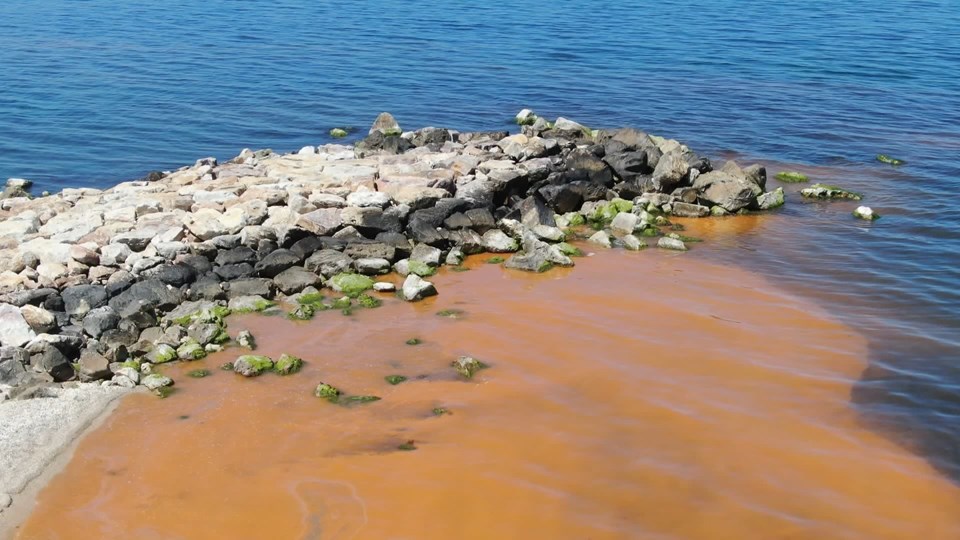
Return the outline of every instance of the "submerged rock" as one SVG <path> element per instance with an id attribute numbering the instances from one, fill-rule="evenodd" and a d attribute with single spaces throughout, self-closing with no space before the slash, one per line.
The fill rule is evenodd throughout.
<path id="1" fill-rule="evenodd" d="M 237 373 L 245 377 L 251 377 L 258 376 L 267 371 L 273 369 L 274 363 L 269 357 L 260 355 L 244 355 L 237 358 L 233 364 L 233 370 Z"/>
<path id="2" fill-rule="evenodd" d="M 154 391 L 160 390 L 162 388 L 173 386 L 174 382 L 171 378 L 157 374 L 152 374 L 142 377 L 141 384 L 148 389 Z"/>
<path id="3" fill-rule="evenodd" d="M 467 379 L 472 379 L 477 372 L 488 367 L 487 365 L 480 361 L 468 356 L 462 356 L 452 362 L 451 365 L 461 376 Z"/>
<path id="4" fill-rule="evenodd" d="M 801 195 L 808 198 L 829 199 L 842 199 L 861 200 L 862 195 L 858 193 L 846 190 L 837 186 L 822 184 L 817 183 L 808 188 L 801 190 Z"/>
<path id="5" fill-rule="evenodd" d="M 314 394 L 316 397 L 326 399 L 330 401 L 336 401 L 342 392 L 337 388 L 329 384 L 321 382 L 315 387 Z"/>
<path id="6" fill-rule="evenodd" d="M 775 177 L 779 180 L 783 182 L 790 183 L 801 183 L 808 182 L 810 178 L 806 175 L 795 171 L 782 171 L 777 173 Z"/>
<path id="7" fill-rule="evenodd" d="M 254 350 L 257 348 L 255 339 L 251 332 L 247 330 L 242 330 L 237 336 L 235 340 L 238 345 L 247 349 Z"/>
<path id="8" fill-rule="evenodd" d="M 867 221 L 872 221 L 880 218 L 879 214 L 875 213 L 870 207 L 864 206 L 860 206 L 853 211 L 853 216 Z"/>
<path id="9" fill-rule="evenodd" d="M 906 162 L 900 159 L 894 158 L 890 156 L 883 154 L 879 154 L 876 156 L 876 160 L 882 163 L 891 165 L 896 166 L 904 165 Z"/>
<path id="10" fill-rule="evenodd" d="M 285 353 L 279 357 L 274 366 L 274 371 L 280 375 L 289 375 L 300 371 L 303 365 L 303 361 L 299 358 Z"/>

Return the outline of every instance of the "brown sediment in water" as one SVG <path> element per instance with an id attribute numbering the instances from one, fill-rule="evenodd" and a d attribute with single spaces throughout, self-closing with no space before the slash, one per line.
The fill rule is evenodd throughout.
<path id="1" fill-rule="evenodd" d="M 178 391 L 164 401 L 145 395 L 129 396 L 106 425 L 83 441 L 70 465 L 49 485 L 17 538 L 285 538 L 346 539 L 553 538 L 634 539 L 850 538 L 929 539 L 960 538 L 960 491 L 921 460 L 859 425 L 849 404 L 850 390 L 865 365 L 866 341 L 809 304 L 783 293 L 761 276 L 679 255 L 649 250 L 640 253 L 606 252 L 578 261 L 577 268 L 530 276 L 473 261 L 473 271 L 436 277 L 442 296 L 415 305 L 393 302 L 346 317 L 335 311 L 321 313 L 309 324 L 250 315 L 231 319 L 231 334 L 248 327 L 257 337 L 260 353 L 276 357 L 285 352 L 303 357 L 308 364 L 297 376 L 244 379 L 215 368 L 239 353 L 231 351 L 164 370 L 176 378 Z M 312 397 L 312 388 L 322 380 L 352 393 L 381 395 L 382 401 L 347 408 Z M 491 365 L 469 382 L 455 378 L 449 362 L 466 353 Z M 191 380 L 185 373 L 204 366 L 214 371 L 211 377 Z M 458 319 L 435 316 L 444 307 L 465 311 Z M 393 387 L 383 378 L 397 373 L 410 379 Z M 446 407 L 452 414 L 435 417 L 433 408 Z M 424 340 L 420 346 L 405 345 L 412 336 Z M 413 439 L 415 451 L 397 449 Z"/>

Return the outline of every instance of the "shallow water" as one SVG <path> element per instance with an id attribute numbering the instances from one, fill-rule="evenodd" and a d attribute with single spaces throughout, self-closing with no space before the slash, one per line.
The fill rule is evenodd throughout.
<path id="1" fill-rule="evenodd" d="M 862 426 L 848 402 L 866 360 L 866 340 L 813 305 L 788 294 L 759 275 L 653 250 L 639 253 L 606 252 L 580 261 L 576 269 L 537 276 L 505 271 L 476 260 L 470 272 L 437 277 L 442 296 L 413 306 L 390 298 L 384 307 L 346 317 L 330 311 L 305 324 L 253 315 L 231 319 L 231 329 L 252 328 L 264 354 L 295 353 L 308 360 L 304 372 L 285 378 L 269 375 L 250 380 L 215 369 L 235 352 L 169 368 L 179 390 L 165 401 L 143 394 L 128 398 L 106 425 L 83 441 L 72 463 L 44 492 L 20 539 L 115 537 L 160 538 L 531 538 L 658 539 L 823 538 L 948 539 L 960 536 L 960 490 L 922 459 Z M 310 390 L 322 380 L 353 394 L 376 394 L 384 400 L 347 409 L 312 397 Z M 465 353 L 492 365 L 469 383 L 454 378 L 448 362 Z M 182 374 L 200 366 L 215 370 L 210 378 L 190 379 Z M 410 381 L 391 387 L 382 378 L 391 374 L 410 375 Z M 433 313 L 447 307 L 464 311 L 456 320 Z M 416 451 L 399 451 L 397 445 L 414 440 Z M 439 405 L 453 414 L 436 417 L 430 411 Z M 403 344 L 413 336 L 425 341 L 417 347 Z"/>

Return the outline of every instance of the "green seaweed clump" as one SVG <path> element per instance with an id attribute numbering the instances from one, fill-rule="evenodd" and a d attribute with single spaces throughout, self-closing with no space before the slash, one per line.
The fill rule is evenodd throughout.
<path id="1" fill-rule="evenodd" d="M 341 398 L 340 402 L 346 405 L 355 404 L 360 404 L 369 403 L 381 400 L 381 398 L 377 396 L 369 395 L 357 395 L 353 396 L 349 396 Z"/>
<path id="2" fill-rule="evenodd" d="M 500 256 L 495 256 L 493 257 L 492 257 L 485 262 L 488 264 L 499 264 L 504 262 L 505 261 L 504 257 Z"/>
<path id="3" fill-rule="evenodd" d="M 442 317 L 456 319 L 460 318 L 466 313 L 462 310 L 451 308 L 449 309 L 445 309 L 437 312 L 436 315 Z"/>
<path id="4" fill-rule="evenodd" d="M 203 346 L 199 344 L 196 340 L 190 339 L 181 345 L 177 350 L 177 355 L 180 360 L 198 360 L 204 358 L 207 354 Z"/>
<path id="5" fill-rule="evenodd" d="M 882 163 L 889 164 L 889 165 L 898 166 L 906 164 L 906 161 L 896 158 L 894 158 L 888 155 L 883 154 L 879 154 L 876 156 L 876 160 Z"/>
<path id="6" fill-rule="evenodd" d="M 776 178 L 781 181 L 787 183 L 801 183 L 808 182 L 809 180 L 808 176 L 796 171 L 782 171 L 776 174 Z"/>
<path id="7" fill-rule="evenodd" d="M 417 449 L 416 445 L 414 440 L 409 440 L 397 446 L 398 450 L 405 451 L 413 451 Z"/>
<path id="8" fill-rule="evenodd" d="M 292 320 L 309 320 L 313 318 L 315 314 L 315 309 L 312 305 L 308 304 L 302 304 L 289 313 L 288 313 L 287 317 Z"/>
<path id="9" fill-rule="evenodd" d="M 331 278 L 330 283 L 332 288 L 342 293 L 351 298 L 355 298 L 366 291 L 373 288 L 375 282 L 370 278 L 361 274 L 349 273 L 340 273 Z"/>
<path id="10" fill-rule="evenodd" d="M 409 338 L 405 343 L 412 346 L 420 345 L 423 341 L 418 338 Z"/>
<path id="11" fill-rule="evenodd" d="M 345 138 L 348 134 L 348 130 L 338 127 L 331 129 L 329 133 L 331 137 L 336 138 Z"/>
<path id="12" fill-rule="evenodd" d="M 203 378 L 207 377 L 211 375 L 210 371 L 206 369 L 197 369 L 191 371 L 187 373 L 187 376 L 193 378 Z"/>
<path id="13" fill-rule="evenodd" d="M 407 377 L 400 375 L 389 375 L 384 378 L 390 385 L 398 385 L 406 381 Z"/>
<path id="14" fill-rule="evenodd" d="M 299 372 L 303 366 L 303 362 L 300 358 L 284 353 L 277 360 L 274 365 L 274 372 L 279 375 L 284 376 Z"/>
<path id="15" fill-rule="evenodd" d="M 365 308 L 376 308 L 382 306 L 382 301 L 369 295 L 365 294 L 361 294 L 357 299 L 359 305 Z"/>
<path id="16" fill-rule="evenodd" d="M 468 356 L 462 356 L 452 362 L 451 365 L 461 376 L 467 379 L 472 379 L 477 372 L 488 367 L 487 365 L 480 361 Z"/>
<path id="17" fill-rule="evenodd" d="M 569 257 L 581 257 L 585 254 L 580 249 L 573 245 L 566 242 L 561 242 L 555 245 L 561 253 Z"/>
<path id="18" fill-rule="evenodd" d="M 346 309 L 352 307 L 352 301 L 350 297 L 345 296 L 337 299 L 334 301 L 333 306 L 334 309 Z"/>
<path id="19" fill-rule="evenodd" d="M 568 221 L 568 227 L 574 227 L 582 226 L 587 222 L 582 214 L 576 212 L 572 212 L 568 214 L 565 214 L 569 216 Z"/>
<path id="20" fill-rule="evenodd" d="M 862 195 L 858 193 L 846 190 L 837 186 L 817 183 L 813 185 L 809 188 L 805 188 L 800 192 L 803 197 L 823 199 L 841 199 L 862 200 Z"/>
<path id="21" fill-rule="evenodd" d="M 320 382 L 314 390 L 314 395 L 319 398 L 327 399 L 328 401 L 335 402 L 337 401 L 341 393 L 339 389 L 326 383 Z"/>
<path id="22" fill-rule="evenodd" d="M 432 409 L 432 413 L 436 416 L 442 416 L 446 414 L 452 414 L 449 410 L 443 407 L 436 407 Z"/>
<path id="23" fill-rule="evenodd" d="M 640 232 L 641 236 L 646 237 L 656 237 L 660 235 L 660 231 L 655 227 L 647 227 Z"/>

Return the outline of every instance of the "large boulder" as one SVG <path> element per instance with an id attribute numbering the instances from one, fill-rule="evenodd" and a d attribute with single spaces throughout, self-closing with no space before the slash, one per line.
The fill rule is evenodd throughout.
<path id="1" fill-rule="evenodd" d="M 719 206 L 729 212 L 735 212 L 739 210 L 756 204 L 757 195 L 756 190 L 757 186 L 743 177 L 736 177 L 721 171 L 712 171 L 696 177 L 693 187 L 698 190 L 700 200 L 708 202 L 712 205 Z"/>
<path id="2" fill-rule="evenodd" d="M 64 302 L 66 313 L 71 316 L 80 319 L 92 309 L 106 304 L 108 297 L 105 287 L 100 285 L 79 285 L 64 289 L 61 294 Z"/>
<path id="3" fill-rule="evenodd" d="M 277 275 L 274 280 L 278 290 L 288 295 L 299 292 L 309 286 L 319 285 L 320 279 L 318 275 L 303 268 L 299 267 L 291 267 Z"/>
<path id="4" fill-rule="evenodd" d="M 681 154 L 677 152 L 672 152 L 661 156 L 651 178 L 652 187 L 657 191 L 663 193 L 669 193 L 684 182 L 688 177 L 690 166 Z"/>
<path id="5" fill-rule="evenodd" d="M 173 309 L 181 300 L 181 295 L 179 290 L 169 287 L 157 279 L 147 279 L 133 284 L 126 290 L 110 300 L 109 304 L 121 318 L 128 318 L 142 311 L 158 310 L 163 311 Z"/>
<path id="6" fill-rule="evenodd" d="M 340 273 L 346 272 L 351 269 L 353 263 L 351 258 L 343 253 L 332 249 L 323 249 L 312 254 L 305 262 L 304 266 L 308 271 L 317 273 L 326 278 L 329 278 Z"/>
<path id="7" fill-rule="evenodd" d="M 290 250 L 284 249 L 276 249 L 254 265 L 254 270 L 257 275 L 270 278 L 275 277 L 289 268 L 293 267 L 301 262 L 301 257 Z"/>

